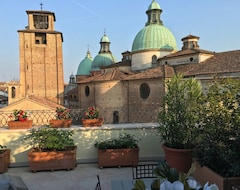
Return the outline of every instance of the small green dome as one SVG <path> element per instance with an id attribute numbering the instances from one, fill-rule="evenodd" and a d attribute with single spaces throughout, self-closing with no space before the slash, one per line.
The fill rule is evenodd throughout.
<path id="1" fill-rule="evenodd" d="M 176 40 L 174 36 L 170 30 L 162 25 L 156 24 L 146 25 L 141 31 L 139 31 L 134 40 L 132 47 L 132 52 L 136 52 L 136 51 L 153 49 L 168 50 L 175 50 L 177 49 L 177 45 Z"/>
<path id="2" fill-rule="evenodd" d="M 92 58 L 89 51 L 88 51 L 86 56 L 80 63 L 78 67 L 77 74 L 78 75 L 90 75 L 90 72 L 93 59 Z"/>
<path id="3" fill-rule="evenodd" d="M 108 37 L 107 37 L 105 33 L 101 39 L 100 38 L 100 43 L 107 43 L 105 42 L 110 43 L 110 41 Z"/>
<path id="4" fill-rule="evenodd" d="M 92 65 L 91 70 L 93 71 L 100 70 L 100 66 L 101 67 L 107 66 L 113 64 L 117 62 L 115 58 L 112 54 L 106 53 L 101 53 L 97 55 L 94 59 L 92 63 Z"/>
<path id="5" fill-rule="evenodd" d="M 153 0 L 151 4 L 149 5 L 148 10 L 155 10 L 156 9 L 161 10 L 160 5 L 154 0 Z"/>

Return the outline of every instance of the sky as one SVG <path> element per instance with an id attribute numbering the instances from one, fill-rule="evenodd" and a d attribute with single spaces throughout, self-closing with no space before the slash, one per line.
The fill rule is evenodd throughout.
<path id="1" fill-rule="evenodd" d="M 68 84 L 71 73 L 76 75 L 79 63 L 85 58 L 88 48 L 93 58 L 97 55 L 100 49 L 100 40 L 105 32 L 111 42 L 110 49 L 119 62 L 122 58 L 121 52 L 131 51 L 133 41 L 138 32 L 143 29 L 147 20 L 146 10 L 153 0 L 87 0 L 6 0 L 1 2 L 1 8 L 0 15 L 1 19 L 0 38 L 0 82 L 6 82 L 14 80 L 19 80 L 19 37 L 17 31 L 25 28 L 28 24 L 26 10 L 41 10 L 40 2 L 43 4 L 42 10 L 54 12 L 56 17 L 55 30 L 63 33 L 63 53 L 64 75 L 64 81 Z M 164 26 L 168 28 L 175 36 L 178 50 L 182 49 L 182 38 L 190 34 L 200 37 L 199 42 L 200 48 L 211 51 L 220 52 L 240 49 L 240 26 L 239 22 L 240 16 L 240 0 L 156 0 L 163 11 L 161 16 Z"/>

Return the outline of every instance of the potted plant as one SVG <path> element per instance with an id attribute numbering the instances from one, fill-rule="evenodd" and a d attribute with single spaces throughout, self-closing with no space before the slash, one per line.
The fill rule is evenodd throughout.
<path id="1" fill-rule="evenodd" d="M 51 127 L 58 128 L 69 128 L 71 126 L 72 120 L 70 116 L 70 109 L 65 108 L 61 107 L 57 107 L 55 111 L 56 113 L 56 119 L 53 119 L 49 120 L 49 123 Z"/>
<path id="2" fill-rule="evenodd" d="M 95 106 L 91 106 L 87 108 L 84 112 L 84 118 L 82 118 L 82 123 L 83 127 L 87 127 L 102 126 L 103 122 L 103 118 L 101 117 L 99 112 L 99 108 L 98 108 Z"/>
<path id="3" fill-rule="evenodd" d="M 53 171 L 56 170 L 65 169 L 70 170 L 76 168 L 76 152 L 77 148 L 74 144 L 73 137 L 73 131 L 69 130 L 60 129 L 54 128 L 47 126 L 36 128 L 31 129 L 29 134 L 23 137 L 24 142 L 26 142 L 31 148 L 28 153 L 28 158 L 30 170 L 34 172 L 44 170 L 49 170 Z"/>
<path id="4" fill-rule="evenodd" d="M 96 141 L 94 145 L 98 150 L 98 162 L 99 168 L 108 167 L 112 167 L 116 166 L 120 167 L 123 166 L 135 166 L 138 164 L 139 156 L 139 148 L 138 144 L 139 140 L 132 135 L 131 134 L 123 133 L 118 136 L 118 137 L 105 140 Z"/>
<path id="5" fill-rule="evenodd" d="M 34 121 L 27 119 L 29 118 L 29 114 L 28 112 L 23 110 L 19 110 L 16 109 L 12 111 L 14 112 L 8 117 L 12 120 L 8 121 L 8 125 L 9 129 L 28 129 L 32 127 L 32 122 Z"/>
<path id="6" fill-rule="evenodd" d="M 198 81 L 192 78 L 187 79 L 183 79 L 181 75 L 177 75 L 165 83 L 167 91 L 164 98 L 164 102 L 163 109 L 159 112 L 158 119 L 159 125 L 158 129 L 158 133 L 160 137 L 160 141 L 163 142 L 162 146 L 165 152 L 165 158 L 171 167 L 178 169 L 180 171 L 187 172 L 191 166 L 192 162 L 192 150 L 195 146 L 195 144 L 198 134 L 198 127 L 196 124 L 199 118 L 198 113 L 202 93 L 200 85 Z"/>
<path id="7" fill-rule="evenodd" d="M 0 173 L 4 173 L 4 172 L 8 171 L 8 167 L 10 166 L 10 152 L 11 150 L 6 148 L 6 146 L 0 145 Z"/>
<path id="8" fill-rule="evenodd" d="M 207 181 L 217 184 L 221 190 L 225 190 L 232 189 L 231 185 L 236 184 L 240 185 L 240 105 L 240 93 L 239 95 L 240 84 L 239 80 L 235 81 L 226 79 L 224 80 L 218 80 L 214 81 L 205 94 L 202 105 L 199 124 L 201 128 L 197 145 L 194 154 L 196 158 L 196 170 L 194 174 L 195 177 L 199 182 L 204 183 Z"/>
<path id="9" fill-rule="evenodd" d="M 179 171 L 175 168 L 171 168 L 167 162 L 165 161 L 160 161 L 156 168 L 154 168 L 153 172 L 157 178 L 152 181 L 151 186 L 151 190 L 167 190 L 171 189 L 172 190 L 209 190 L 218 190 L 218 186 L 215 184 L 208 185 L 210 184 L 207 182 L 203 185 L 199 184 L 192 176 L 193 173 L 195 169 L 194 164 L 191 165 L 191 167 L 187 173 L 186 173 Z M 134 189 L 132 190 L 146 190 L 146 186 L 143 179 L 139 179 L 135 181 Z"/>

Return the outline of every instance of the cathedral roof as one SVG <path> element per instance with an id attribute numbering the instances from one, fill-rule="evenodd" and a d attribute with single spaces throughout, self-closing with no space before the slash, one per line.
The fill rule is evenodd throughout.
<path id="1" fill-rule="evenodd" d="M 212 57 L 200 63 L 196 64 L 182 65 L 176 66 L 176 72 L 181 73 L 185 76 L 189 76 L 206 75 L 214 75 L 224 73 L 239 73 L 240 71 L 240 50 L 234 50 L 236 51 L 231 51 L 215 53 Z"/>
<path id="2" fill-rule="evenodd" d="M 170 51 L 175 50 L 177 49 L 177 45 L 176 40 L 174 36 L 170 30 L 164 26 L 160 18 L 161 13 L 162 11 L 159 4 L 154 0 L 153 0 L 151 4 L 150 4 L 146 13 L 148 16 L 148 20 L 143 29 L 138 32 L 133 42 L 132 47 L 132 51 L 133 53 L 137 51 L 145 50 L 149 50 L 153 49 Z"/>
<path id="3" fill-rule="evenodd" d="M 117 62 L 116 59 L 113 55 L 110 50 L 110 41 L 106 34 L 104 33 L 103 37 L 100 40 L 100 50 L 98 54 L 94 59 L 92 63 L 91 70 L 92 71 L 96 71 L 100 70 L 101 67 L 107 66 Z"/>
<path id="4" fill-rule="evenodd" d="M 88 51 L 86 56 L 80 63 L 78 67 L 77 74 L 78 75 L 90 75 L 90 71 L 92 62 L 93 60 L 89 51 Z"/>

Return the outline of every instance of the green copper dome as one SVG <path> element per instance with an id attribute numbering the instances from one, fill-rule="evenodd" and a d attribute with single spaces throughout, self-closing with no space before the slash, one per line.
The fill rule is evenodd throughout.
<path id="1" fill-rule="evenodd" d="M 145 27 L 140 31 L 139 31 L 134 40 L 132 47 L 132 52 L 142 50 L 156 49 L 165 50 L 175 50 L 177 49 L 176 40 L 174 36 L 171 31 L 162 25 L 154 24 L 152 24 Z"/>
<path id="2" fill-rule="evenodd" d="M 90 75 L 90 72 L 93 59 L 92 58 L 89 51 L 88 51 L 86 56 L 80 63 L 78 67 L 77 74 L 78 75 Z"/>
<path id="3" fill-rule="evenodd" d="M 91 71 L 95 71 L 100 70 L 100 67 L 102 67 L 110 65 L 117 62 L 115 58 L 112 54 L 110 50 L 110 41 L 106 34 L 104 32 L 104 34 L 100 41 L 100 49 L 99 53 L 94 59 L 92 63 L 91 70 Z"/>
<path id="4" fill-rule="evenodd" d="M 158 9 L 161 10 L 160 5 L 154 0 L 153 0 L 151 4 L 149 5 L 148 10 Z"/>
<path id="5" fill-rule="evenodd" d="M 94 71 L 99 70 L 101 66 L 102 67 L 107 66 L 113 64 L 117 62 L 115 58 L 112 54 L 106 53 L 100 53 L 102 54 L 98 54 L 94 59 L 92 63 L 92 65 L 91 70 Z"/>
<path id="6" fill-rule="evenodd" d="M 155 49 L 162 50 L 175 50 L 177 49 L 176 40 L 174 36 L 170 30 L 164 26 L 163 27 L 163 23 L 160 18 L 162 11 L 159 4 L 154 0 L 153 0 L 149 6 L 147 11 L 146 12 L 148 20 L 147 21 L 144 28 L 143 29 L 139 31 L 134 40 L 132 46 L 132 52 L 134 52 L 144 50 L 157 50 Z"/>

